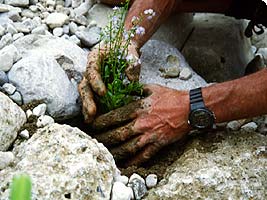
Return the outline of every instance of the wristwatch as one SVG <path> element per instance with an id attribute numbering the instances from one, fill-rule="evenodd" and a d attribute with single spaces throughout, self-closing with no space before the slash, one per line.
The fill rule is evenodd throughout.
<path id="1" fill-rule="evenodd" d="M 206 107 L 203 100 L 201 88 L 198 88 L 190 90 L 189 94 L 190 96 L 190 111 L 189 115 L 188 122 L 193 128 L 202 129 L 209 129 L 213 128 L 214 125 L 215 127 L 215 114 Z"/>

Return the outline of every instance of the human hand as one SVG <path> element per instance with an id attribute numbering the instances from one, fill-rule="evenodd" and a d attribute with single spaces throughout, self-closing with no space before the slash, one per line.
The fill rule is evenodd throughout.
<path id="1" fill-rule="evenodd" d="M 147 98 L 134 102 L 103 115 L 95 119 L 92 126 L 97 130 L 109 130 L 95 135 L 96 139 L 100 142 L 104 143 L 110 150 L 116 160 L 126 159 L 129 158 L 126 165 L 138 165 L 148 160 L 159 150 L 163 147 L 180 139 L 189 132 L 190 128 L 187 122 L 189 111 L 189 95 L 187 91 L 179 91 L 157 85 L 148 85 L 144 87 L 144 92 L 149 95 Z M 111 129 L 111 128 L 116 126 L 119 128 Z M 122 126 L 118 127 L 118 125 L 125 124 Z"/>
<path id="2" fill-rule="evenodd" d="M 100 96 L 104 96 L 106 92 L 106 87 L 102 80 L 100 72 L 100 68 L 98 64 L 100 62 L 104 59 L 104 54 L 109 51 L 103 47 L 100 47 L 100 49 L 97 47 L 92 50 L 88 55 L 88 60 L 86 70 L 83 79 L 79 85 L 78 88 L 82 102 L 82 110 L 86 123 L 91 123 L 94 118 L 97 110 L 96 105 L 94 101 L 94 95 L 93 91 Z M 130 81 L 137 81 L 139 78 L 140 70 L 139 55 L 135 44 L 131 43 L 128 47 L 128 55 L 131 56 L 131 63 L 125 71 L 127 76 Z"/>

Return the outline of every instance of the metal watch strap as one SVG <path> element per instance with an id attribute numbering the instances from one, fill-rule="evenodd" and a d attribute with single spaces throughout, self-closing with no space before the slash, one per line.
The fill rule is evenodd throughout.
<path id="1" fill-rule="evenodd" d="M 201 88 L 198 88 L 190 90 L 189 94 L 190 98 L 190 109 L 191 111 L 199 108 L 203 108 L 205 107 L 203 99 L 202 94 Z"/>

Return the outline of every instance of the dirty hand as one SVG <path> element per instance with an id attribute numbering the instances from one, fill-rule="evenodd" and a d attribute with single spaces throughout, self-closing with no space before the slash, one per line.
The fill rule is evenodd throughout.
<path id="1" fill-rule="evenodd" d="M 100 142 L 104 143 L 110 150 L 116 160 L 128 159 L 126 165 L 138 165 L 152 157 L 157 151 L 163 147 L 180 139 L 190 131 L 190 128 L 187 122 L 189 110 L 189 96 L 188 91 L 179 91 L 157 85 L 146 85 L 144 88 L 144 92 L 150 96 L 135 102 L 134 102 L 98 117 L 93 123 L 93 127 L 97 130 L 109 130 L 95 135 L 96 139 Z M 123 127 L 119 125 L 124 124 Z M 117 128 L 111 129 L 116 126 Z"/>
<path id="2" fill-rule="evenodd" d="M 80 83 L 78 88 L 82 102 L 82 110 L 85 120 L 85 122 L 89 123 L 93 120 L 96 113 L 96 106 L 94 100 L 94 95 L 92 91 L 93 90 L 97 95 L 102 96 L 106 93 L 106 89 L 105 85 L 102 80 L 98 63 L 103 59 L 103 54 L 104 52 L 109 51 L 101 47 L 100 52 L 98 47 L 95 47 L 88 55 L 88 60 L 86 70 L 84 74 L 83 80 Z M 139 79 L 140 67 L 140 66 L 139 62 L 138 62 L 131 65 L 130 64 L 126 70 L 126 74 L 130 81 L 136 80 L 135 81 Z M 137 60 L 138 60 L 139 55 L 138 55 L 136 46 L 133 43 L 128 46 L 128 55 L 130 55 Z M 99 53 L 102 55 L 101 57 L 100 55 L 100 61 L 99 60 Z"/>

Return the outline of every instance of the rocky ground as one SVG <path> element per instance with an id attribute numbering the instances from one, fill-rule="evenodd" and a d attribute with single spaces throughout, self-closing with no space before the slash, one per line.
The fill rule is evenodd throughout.
<path id="1" fill-rule="evenodd" d="M 251 119 L 241 120 L 219 125 L 218 130 L 211 133 L 193 133 L 181 143 L 174 144 L 164 150 L 142 168 L 119 169 L 109 151 L 101 144 L 91 137 L 93 133 L 81 123 L 81 107 L 77 86 L 86 67 L 87 55 L 91 48 L 99 42 L 101 29 L 107 22 L 107 16 L 113 9 L 94 0 L 0 0 L 0 200 L 8 200 L 9 186 L 12 176 L 26 171 L 31 177 L 33 182 L 33 199 L 109 199 L 116 200 L 141 199 L 266 199 L 267 195 L 267 116 L 261 116 Z M 267 34 L 254 36 L 251 41 L 242 35 L 246 22 L 219 15 L 205 14 L 196 14 L 193 21 L 192 14 L 172 15 L 145 46 L 141 49 L 142 70 L 140 80 L 145 83 L 156 83 L 176 89 L 189 89 L 242 76 L 246 73 L 254 71 L 267 62 Z M 255 60 L 245 67 L 256 56 Z"/>

